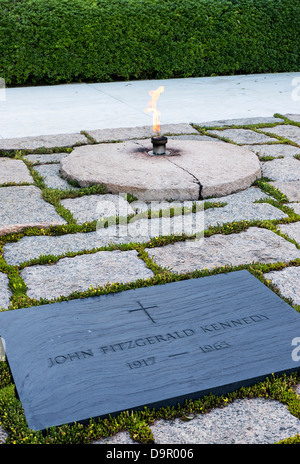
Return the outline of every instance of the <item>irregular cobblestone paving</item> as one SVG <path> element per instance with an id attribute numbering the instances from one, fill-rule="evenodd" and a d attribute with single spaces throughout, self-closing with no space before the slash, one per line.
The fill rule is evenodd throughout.
<path id="1" fill-rule="evenodd" d="M 60 177 L 60 163 L 67 153 L 40 154 L 27 152 L 22 159 L 0 157 L 0 235 L 2 239 L 0 277 L 0 308 L 9 309 L 15 290 L 13 277 L 16 271 L 26 285 L 26 294 L 29 298 L 50 300 L 114 282 L 132 282 L 153 277 L 156 267 L 143 260 L 135 244 L 146 244 L 146 250 L 153 263 L 174 273 L 185 273 L 197 270 L 257 263 L 281 263 L 280 268 L 264 273 L 265 280 L 276 286 L 283 298 L 289 298 L 293 305 L 300 305 L 300 160 L 300 138 L 299 115 L 290 115 L 293 125 L 278 118 L 224 121 L 206 124 L 212 128 L 203 133 L 186 124 L 165 126 L 166 131 L 181 139 L 218 140 L 222 143 L 233 143 L 246 146 L 259 156 L 263 176 L 267 178 L 269 189 L 264 191 L 256 185 L 228 196 L 209 200 L 217 203 L 207 208 L 204 201 L 197 201 L 198 212 L 192 212 L 193 202 L 166 202 L 146 203 L 135 201 L 131 202 L 113 195 L 70 195 L 79 190 Z M 284 405 L 276 401 L 259 398 L 238 400 L 225 408 L 212 410 L 209 414 L 199 415 L 187 422 L 177 419 L 173 421 L 158 421 L 150 426 L 156 443 L 273 443 L 300 433 L 300 422 Z M 78 134 L 20 139 L 2 140 L 0 146 L 1 150 L 29 149 L 87 144 L 92 138 L 98 142 L 149 137 L 149 127 L 92 131 L 86 136 Z M 71 212 L 78 226 L 97 220 L 97 230 L 67 230 L 68 224 L 57 204 L 50 204 L 43 196 L 42 186 L 34 182 L 34 171 L 41 175 L 47 188 L 59 189 L 68 192 L 60 201 L 60 205 Z M 94 444 L 135 443 L 126 430 L 111 437 L 95 440 Z M 182 233 L 191 236 L 198 233 L 198 239 L 176 240 L 171 244 L 155 246 L 158 235 L 181 237 Z M 229 127 L 233 125 L 273 123 L 277 124 L 272 127 L 260 127 L 256 129 Z M 101 247 L 132 243 L 134 248 L 127 250 Z M 279 203 L 276 199 L 277 189 L 287 197 L 288 203 Z M 128 223 L 117 224 L 116 216 L 129 216 Z M 203 231 L 211 227 L 220 227 L 211 234 L 203 237 Z M 0 443 L 4 443 L 7 432 L 0 426 Z M 60 258 L 55 263 L 47 264 L 47 255 Z M 244 220 L 245 229 L 239 232 L 234 226 Z M 101 219 L 111 216 L 108 227 L 103 227 Z M 184 215 L 177 213 L 183 205 L 186 209 Z M 175 215 L 170 217 L 170 207 L 175 207 Z M 158 210 L 163 210 L 162 217 L 157 217 Z M 226 227 L 226 234 L 222 232 L 221 226 Z M 48 233 L 52 225 L 54 233 Z"/>

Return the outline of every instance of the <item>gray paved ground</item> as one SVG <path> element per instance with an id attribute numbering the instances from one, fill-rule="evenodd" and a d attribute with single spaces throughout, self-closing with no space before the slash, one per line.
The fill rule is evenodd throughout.
<path id="1" fill-rule="evenodd" d="M 221 409 L 216 408 L 207 414 L 203 415 L 198 415 L 189 421 L 184 421 L 180 419 L 176 419 L 173 421 L 167 421 L 163 420 L 155 422 L 151 427 L 151 431 L 155 437 L 156 444 L 245 444 L 270 444 L 279 442 L 289 436 L 294 436 L 300 432 L 300 423 L 298 419 L 290 415 L 286 406 L 272 400 L 258 398 L 254 399 L 249 399 L 237 400 L 226 407 Z M 100 440 L 95 442 L 95 444 L 133 444 L 135 443 L 126 432 L 120 432 L 113 437 Z"/>
<path id="2" fill-rule="evenodd" d="M 276 119 L 276 127 L 259 128 L 259 132 L 248 129 L 229 129 L 231 121 L 212 124 L 220 129 L 208 131 L 214 140 L 226 138 L 226 143 L 245 144 L 259 156 L 263 175 L 268 178 L 266 191 L 257 186 L 220 198 L 210 200 L 219 202 L 206 209 L 203 201 L 199 201 L 197 213 L 192 210 L 193 202 L 171 204 L 171 206 L 185 206 L 188 213 L 168 217 L 168 202 L 145 204 L 110 195 L 81 195 L 72 199 L 72 193 L 79 191 L 60 177 L 59 164 L 64 154 L 28 154 L 18 159 L 0 157 L 0 242 L 0 307 L 8 309 L 15 291 L 13 277 L 16 270 L 27 287 L 26 293 L 29 298 L 54 300 L 75 291 L 82 292 L 90 288 L 118 282 L 134 282 L 138 279 L 147 279 L 155 274 L 153 268 L 138 253 L 137 244 L 146 242 L 148 255 L 156 264 L 174 273 L 253 263 L 282 263 L 281 269 L 265 273 L 265 277 L 279 289 L 282 297 L 291 299 L 293 305 L 300 305 L 300 160 L 294 157 L 300 153 L 300 127 Z M 279 402 L 259 398 L 248 400 L 239 400 L 224 408 L 200 415 L 189 421 L 157 421 L 151 428 L 156 443 L 273 443 L 300 433 L 300 421 Z M 16 139 L 11 143 L 2 140 L 0 148 L 27 148 L 67 146 L 71 147 L 78 143 L 88 143 L 89 139 L 78 134 L 26 139 Z M 98 141 L 113 141 L 149 135 L 146 129 L 133 130 L 93 131 L 89 135 Z M 34 169 L 42 176 L 47 187 L 65 189 L 64 196 L 54 204 L 45 200 L 43 188 L 34 181 Z M 58 203 L 72 213 L 78 226 L 97 220 L 97 230 L 73 231 Z M 198 240 L 189 239 L 162 246 L 155 246 L 158 235 L 168 236 L 174 233 L 190 235 L 197 234 Z M 166 128 L 174 134 L 184 134 L 186 138 L 195 137 L 196 130 L 190 125 L 176 125 Z M 108 439 L 100 440 L 95 443 L 134 443 L 125 430 Z M 203 229 L 226 226 L 227 234 L 215 232 L 203 238 Z M 132 250 L 101 249 L 100 247 L 134 243 Z M 116 216 L 130 216 L 129 223 L 117 224 Z M 287 203 L 283 204 L 276 200 L 280 191 L 288 197 Z M 239 232 L 235 227 L 239 221 L 245 221 L 245 230 Z M 56 263 L 47 264 L 47 254 L 60 259 Z M 140 217 L 138 213 L 150 209 L 154 215 Z M 4 441 L 6 432 L 0 427 L 0 443 Z M 163 217 L 155 217 L 154 212 L 160 209 L 164 211 Z M 103 221 L 110 216 L 108 227 L 103 227 Z M 199 137 L 209 138 L 198 131 Z M 267 162 L 264 156 L 272 156 Z M 55 232 L 50 234 L 50 226 Z M 221 130 L 222 125 L 228 129 Z"/>

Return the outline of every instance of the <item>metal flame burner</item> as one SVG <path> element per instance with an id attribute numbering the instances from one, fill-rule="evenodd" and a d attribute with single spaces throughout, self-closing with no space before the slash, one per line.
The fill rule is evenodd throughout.
<path id="1" fill-rule="evenodd" d="M 171 153 L 170 152 L 166 150 L 166 145 L 168 140 L 167 137 L 163 136 L 155 136 L 151 138 L 151 142 L 153 145 L 153 150 L 148 152 L 148 154 L 153 156 L 158 155 L 168 155 Z"/>

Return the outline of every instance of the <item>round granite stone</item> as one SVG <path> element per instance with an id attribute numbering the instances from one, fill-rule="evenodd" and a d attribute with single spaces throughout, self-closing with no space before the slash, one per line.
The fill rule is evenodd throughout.
<path id="1" fill-rule="evenodd" d="M 122 143 L 90 145 L 75 148 L 73 152 L 61 161 L 61 175 L 67 180 L 75 180 L 82 187 L 98 184 L 106 185 L 107 192 L 117 194 L 130 193 L 134 195 L 140 200 L 196 200 L 213 196 L 218 197 L 246 189 L 261 175 L 259 160 L 255 154 L 246 148 L 215 142 L 209 142 L 193 140 L 175 140 L 169 139 L 166 147 L 171 155 L 152 156 L 148 154 L 153 148 L 151 142 L 146 140 L 127 141 Z"/>

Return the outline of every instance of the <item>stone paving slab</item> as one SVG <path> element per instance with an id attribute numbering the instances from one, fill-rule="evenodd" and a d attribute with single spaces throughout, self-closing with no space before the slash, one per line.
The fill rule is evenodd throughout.
<path id="1" fill-rule="evenodd" d="M 212 135 L 216 135 L 220 137 L 228 139 L 235 143 L 243 145 L 263 143 L 270 142 L 274 142 L 278 140 L 263 134 L 258 133 L 249 129 L 226 129 L 224 130 L 208 130 L 207 133 Z"/>
<path id="2" fill-rule="evenodd" d="M 290 207 L 295 211 L 295 213 L 299 214 L 300 216 L 300 203 L 290 203 L 289 206 Z"/>
<path id="3" fill-rule="evenodd" d="M 29 183 L 33 185 L 34 181 L 25 163 L 21 160 L 14 160 L 9 158 L 0 158 L 0 184 L 14 183 L 18 184 L 25 183 Z"/>
<path id="4" fill-rule="evenodd" d="M 0 309 L 6 309 L 9 307 L 10 303 L 10 298 L 12 294 L 9 288 L 9 282 L 7 274 L 0 272 Z"/>
<path id="5" fill-rule="evenodd" d="M 4 444 L 6 439 L 8 436 L 7 432 L 0 426 L 0 444 Z"/>
<path id="6" fill-rule="evenodd" d="M 198 205 L 199 208 L 204 205 L 204 200 L 191 201 L 193 200 L 179 201 L 152 201 L 150 202 L 146 201 L 142 201 L 136 200 L 131 203 L 131 206 L 137 214 L 151 210 L 155 212 L 162 210 L 163 211 L 169 210 L 173 208 L 185 208 L 185 211 L 192 210 L 193 204 Z"/>
<path id="7" fill-rule="evenodd" d="M 262 172 L 263 176 L 273 180 L 285 182 L 290 181 L 296 181 L 300 180 L 300 161 L 296 159 L 292 158 L 286 158 L 284 159 L 276 159 L 271 161 L 263 162 L 262 165 Z"/>
<path id="8" fill-rule="evenodd" d="M 270 196 L 266 194 L 256 187 L 250 187 L 242 191 L 221 197 L 206 200 L 209 201 L 215 201 L 219 203 L 225 202 L 233 206 L 237 204 L 245 206 L 248 203 L 252 203 L 257 200 L 262 199 L 270 198 Z M 204 200 L 192 201 L 183 201 L 185 202 L 176 201 L 166 202 L 168 201 L 163 201 L 143 202 L 138 200 L 132 202 L 131 206 L 139 212 L 146 211 L 150 209 L 155 211 L 181 207 L 192 208 L 193 204 L 199 205 L 204 205 Z M 205 212 L 209 212 L 209 210 Z"/>
<path id="9" fill-rule="evenodd" d="M 291 298 L 293 304 L 300 305 L 300 289 L 299 285 L 300 279 L 300 267 L 288 267 L 279 271 L 274 271 L 264 274 L 264 277 L 278 287 L 282 295 L 287 298 Z"/>
<path id="10" fill-rule="evenodd" d="M 60 175 L 60 164 L 45 164 L 41 165 L 35 165 L 34 170 L 42 176 L 45 184 L 47 188 L 66 190 L 73 189 L 77 189 L 79 188 L 70 184 L 64 179 Z"/>
<path id="11" fill-rule="evenodd" d="M 239 400 L 223 409 L 215 409 L 208 414 L 197 416 L 187 423 L 179 420 L 170 422 L 158 421 L 152 427 L 156 444 L 199 443 L 272 443 L 299 433 L 299 420 L 290 414 L 286 407 L 277 402 L 261 399 Z M 190 240 L 163 247 L 147 249 L 150 257 L 157 252 L 156 263 L 173 268 L 173 272 L 184 272 L 229 264 L 245 264 L 253 261 L 266 262 L 287 262 L 300 256 L 300 249 L 267 229 L 252 228 L 239 234 L 213 236 L 197 242 Z M 55 265 L 29 266 L 21 271 L 28 286 L 28 294 L 33 298 L 57 298 L 60 294 L 87 290 L 90 285 L 97 286 L 113 281 L 129 282 L 154 275 L 137 256 L 137 251 L 127 251 L 100 252 L 69 258 L 60 259 Z M 69 251 L 89 250 L 112 242 L 119 243 L 138 242 L 158 235 L 158 231 L 171 224 L 177 228 L 181 221 L 166 218 L 139 220 L 128 229 L 124 226 L 108 228 L 85 234 L 70 234 L 59 236 L 39 236 L 25 237 L 19 241 L 4 246 L 4 257 L 8 263 L 17 264 L 43 254 L 61 255 Z M 225 207 L 205 210 L 204 221 L 202 212 L 190 215 L 184 224 L 187 230 L 193 230 L 193 218 L 202 217 L 197 226 L 244 220 L 259 219 L 279 219 L 287 217 L 282 211 L 268 204 L 254 202 L 259 199 L 269 197 L 253 186 L 245 191 L 211 200 L 227 202 Z M 41 209 L 48 221 L 55 212 L 56 218 L 65 223 L 52 206 L 40 198 L 34 203 L 38 189 L 32 186 L 35 190 L 27 191 L 15 199 L 7 189 L 22 187 L 1 187 L 0 192 L 0 234 L 3 233 L 2 219 L 17 217 L 23 224 L 11 224 L 13 232 L 28 226 L 22 222 L 28 218 L 35 220 Z M 292 202 L 288 205 L 300 214 L 300 189 L 300 180 L 289 180 L 295 177 L 298 165 L 294 163 L 273 163 L 279 159 L 261 164 L 265 172 L 272 167 L 275 178 L 270 174 L 266 176 L 277 180 L 271 184 L 287 195 Z M 294 266 L 264 275 L 276 285 L 284 297 L 291 298 L 295 304 L 300 304 L 300 292 L 299 287 L 300 267 Z M 297 147 L 280 144 L 258 145 L 249 140 L 245 142 L 246 147 L 263 156 L 282 156 L 292 161 Z M 6 274 L 0 273 L 0 306 L 8 307 L 10 294 Z M 95 441 L 95 444 L 116 443 L 135 444 L 127 432 L 121 432 L 111 438 Z M 277 228 L 299 242 L 299 223 L 281 224 Z M 54 155 L 28 155 L 34 163 L 59 163 L 62 157 Z M 202 136 L 189 134 L 173 138 L 186 140 Z M 0 427 L 0 443 L 4 442 L 7 433 Z M 52 170 L 52 179 L 60 177 L 58 171 Z M 154 206 L 153 210 L 165 206 L 165 202 Z M 140 202 L 137 210 L 144 210 L 145 206 Z M 290 129 L 290 137 L 295 137 L 295 131 Z M 6 306 L 2 306 L 1 299 L 5 301 Z M 261 131 L 267 131 L 272 128 L 265 128 Z M 86 215 L 91 213 L 87 207 Z M 204 202 L 198 202 L 200 208 Z M 48 222 L 41 225 L 46 228 Z M 44 213 L 49 206 L 48 214 Z"/>
<path id="12" fill-rule="evenodd" d="M 216 408 L 205 414 L 197 414 L 192 420 L 184 421 L 178 418 L 172 421 L 159 420 L 150 426 L 156 445 L 163 444 L 273 444 L 297 434 L 300 429 L 300 421 L 288 411 L 287 406 L 277 401 L 260 398 L 245 398 L 234 402 L 223 408 Z M 127 431 L 122 431 L 113 436 L 94 441 L 93 444 L 111 445 L 116 444 L 133 444 L 138 443 L 131 439 Z"/>
<path id="13" fill-rule="evenodd" d="M 214 199 L 211 201 L 225 202 L 233 206 L 237 204 L 245 206 L 248 203 L 252 203 L 258 200 L 270 198 L 270 195 L 267 194 L 257 187 L 252 186 L 252 187 L 236 193 Z"/>
<path id="14" fill-rule="evenodd" d="M 153 130 L 153 126 L 141 126 L 141 127 L 110 129 L 90 130 L 86 130 L 86 133 L 90 136 L 97 142 L 122 141 L 150 137 L 154 135 Z M 181 124 L 161 124 L 161 135 L 178 134 L 198 134 L 197 130 L 193 128 L 190 124 L 183 123 Z"/>
<path id="15" fill-rule="evenodd" d="M 205 414 L 198 414 L 188 422 L 177 419 L 172 421 L 160 420 L 155 422 L 150 428 L 154 438 L 155 445 L 164 444 L 273 444 L 300 433 L 300 421 L 289 412 L 287 406 L 277 401 L 261 398 L 245 398 L 234 402 L 223 408 L 216 408 Z M 121 431 L 110 437 L 106 437 L 93 441 L 92 445 L 109 445 L 128 444 L 133 445 L 138 443 L 131 438 L 128 431 Z M 8 435 L 0 425 L 0 444 L 4 442 Z"/>
<path id="16" fill-rule="evenodd" d="M 300 154 L 300 146 L 299 148 L 288 144 L 271 144 L 267 145 L 252 145 L 251 147 L 247 146 L 250 149 L 254 152 L 259 156 L 271 156 L 276 158 L 280 156 L 281 157 L 293 157 Z"/>
<path id="17" fill-rule="evenodd" d="M 92 443 L 93 445 L 97 445 L 118 444 L 136 444 L 138 443 L 130 438 L 129 432 L 125 431 L 121 431 L 110 437 L 106 437 L 102 439 L 96 440 L 95 439 Z"/>
<path id="18" fill-rule="evenodd" d="M 296 384 L 295 390 L 294 390 L 296 394 L 300 396 L 300 384 L 298 384 L 297 386 Z"/>
<path id="19" fill-rule="evenodd" d="M 12 186 L 10 187 L 0 187 L 0 235 L 20 231 L 27 227 L 34 227 L 34 226 L 46 228 L 51 225 L 55 226 L 64 224 L 67 222 L 56 212 L 55 207 L 43 200 L 40 189 L 34 186 Z"/>
<path id="20" fill-rule="evenodd" d="M 205 226 L 206 230 L 210 226 L 221 225 L 228 222 L 248 221 L 257 220 L 266 220 L 281 219 L 287 217 L 287 215 L 277 208 L 267 203 L 255 203 L 257 200 L 270 198 L 259 189 L 255 187 L 250 187 L 249 189 L 233 194 L 218 198 L 217 201 L 227 203 L 227 205 L 221 208 L 212 208 L 205 211 Z"/>
<path id="21" fill-rule="evenodd" d="M 235 401 L 224 408 L 216 408 L 206 414 L 198 415 L 192 420 L 185 422 L 179 419 L 172 421 L 157 421 L 154 425 L 150 427 L 155 439 L 155 444 L 272 444 L 295 435 L 300 432 L 300 421 L 289 412 L 286 406 L 277 401 L 258 398 L 244 399 Z"/>
<path id="22" fill-rule="evenodd" d="M 285 114 L 284 116 L 292 121 L 296 122 L 300 122 L 300 114 Z"/>
<path id="23" fill-rule="evenodd" d="M 271 198 L 259 189 L 251 186 L 250 188 L 241 192 L 216 199 L 220 201 L 228 204 L 222 208 L 216 208 L 205 210 L 205 229 L 210 226 L 221 225 L 227 222 L 249 221 L 256 220 L 282 219 L 288 216 L 277 208 L 267 203 L 255 203 L 255 201 L 262 199 Z"/>
<path id="24" fill-rule="evenodd" d="M 244 217 L 246 210 L 248 219 L 270 219 L 286 217 L 281 211 L 268 204 L 252 204 L 256 200 L 267 196 L 258 189 L 253 187 L 247 191 L 225 197 L 220 200 L 228 202 L 226 207 L 206 210 L 203 217 L 202 212 L 196 214 L 187 214 L 177 219 L 165 217 L 151 220 L 143 219 L 131 223 L 127 226 L 113 226 L 99 229 L 95 232 L 70 234 L 55 237 L 51 236 L 25 237 L 15 243 L 6 244 L 4 248 L 4 256 L 8 263 L 14 265 L 38 257 L 42 254 L 60 255 L 71 251 L 76 252 L 84 250 L 89 250 L 114 243 L 128 243 L 132 241 L 143 242 L 157 236 L 163 231 L 167 236 L 175 231 L 180 232 L 179 228 L 184 224 L 184 232 L 190 234 L 201 231 L 205 227 L 235 220 L 239 220 Z M 140 202 L 134 202 L 133 205 L 140 205 Z"/>
<path id="25" fill-rule="evenodd" d="M 68 156 L 69 153 L 56 153 L 52 154 L 33 154 L 25 155 L 24 158 L 25 159 L 33 163 L 34 164 L 41 164 L 56 163 L 60 163 L 60 162 L 64 157 Z"/>
<path id="26" fill-rule="evenodd" d="M 71 147 L 82 144 L 85 144 L 89 142 L 87 138 L 83 135 L 79 133 L 74 133 L 72 134 L 63 134 L 51 135 L 28 137 L 17 138 L 7 139 L 0 139 L 0 150 L 6 151 L 23 150 L 21 149 L 34 150 L 40 148 L 68 147 Z"/>
<path id="27" fill-rule="evenodd" d="M 23 262 L 37 258 L 44 255 L 50 255 L 59 256 L 69 252 L 75 252 L 77 253 L 85 250 L 89 251 L 95 248 L 99 248 L 110 244 L 112 240 L 118 243 L 116 238 L 114 239 L 110 229 L 101 229 L 101 235 L 96 232 L 82 233 L 68 234 L 56 236 L 48 236 L 24 237 L 16 243 L 9 243 L 4 246 L 4 257 L 7 263 L 13 265 L 17 265 Z"/>
<path id="28" fill-rule="evenodd" d="M 108 218 L 112 216 L 127 216 L 135 214 L 134 210 L 126 200 L 120 195 L 102 194 L 104 195 L 91 195 L 83 196 L 78 198 L 61 200 L 61 204 L 70 211 L 79 224 L 82 224 L 96 220 L 100 220 L 100 218 Z"/>
<path id="29" fill-rule="evenodd" d="M 111 225 L 106 228 L 98 228 L 96 232 L 68 234 L 59 236 L 40 236 L 24 237 L 16 243 L 9 243 L 4 246 L 4 257 L 9 264 L 16 265 L 28 260 L 38 258 L 42 255 L 62 255 L 68 252 L 77 252 L 102 247 L 113 243 L 117 244 L 135 242 L 142 243 L 160 235 L 170 235 L 175 232 L 179 235 L 183 233 L 192 235 L 203 230 L 211 225 L 216 225 L 245 219 L 250 220 L 258 219 L 260 220 L 285 218 L 286 214 L 271 205 L 262 203 L 252 203 L 258 199 L 269 197 L 258 188 L 252 187 L 245 191 L 218 199 L 228 203 L 225 207 L 208 209 L 203 212 L 201 208 L 204 202 L 198 202 L 199 213 L 187 214 L 173 218 L 166 215 L 162 218 L 142 219 L 132 221 L 127 225 Z M 135 202 L 131 204 L 134 208 L 146 210 L 150 205 L 139 202 Z M 165 203 L 155 202 L 156 210 L 166 206 Z M 193 202 L 182 202 L 186 207 L 191 206 Z M 181 203 L 173 202 L 177 206 Z"/>
<path id="30" fill-rule="evenodd" d="M 168 136 L 168 140 L 192 140 L 205 141 L 209 141 L 216 142 L 225 143 L 223 140 L 217 139 L 216 138 L 204 135 L 195 135 L 192 134 L 188 135 L 184 135 Z"/>
<path id="31" fill-rule="evenodd" d="M 300 127 L 292 125 L 280 125 L 273 127 L 261 128 L 260 131 L 266 132 L 271 134 L 275 134 L 281 137 L 283 137 L 294 142 L 298 144 L 300 144 Z"/>
<path id="32" fill-rule="evenodd" d="M 215 120 L 207 122 L 203 122 L 199 124 L 199 126 L 204 127 L 229 127 L 234 125 L 239 126 L 244 125 L 244 126 L 248 125 L 267 124 L 272 124 L 277 122 L 279 123 L 284 121 L 284 120 L 280 118 L 270 117 L 255 117 L 253 118 L 240 118 L 221 120 Z"/>
<path id="33" fill-rule="evenodd" d="M 201 211 L 195 214 L 188 214 L 169 218 L 167 217 L 149 219 L 141 219 L 131 222 L 127 225 L 112 225 L 106 228 L 101 228 L 94 232 L 84 233 L 68 234 L 60 236 L 51 236 L 25 237 L 14 243 L 9 243 L 4 246 L 4 257 L 9 264 L 17 265 L 25 261 L 40 257 L 42 255 L 62 255 L 69 252 L 77 252 L 87 250 L 91 250 L 112 244 L 118 244 L 134 242 L 143 243 L 161 235 L 166 236 L 174 234 L 179 236 L 183 234 L 190 235 L 197 234 L 201 236 L 202 231 L 212 225 L 220 225 L 224 223 L 241 220 L 246 217 L 248 220 L 257 219 L 270 219 L 286 217 L 286 215 L 271 205 L 265 204 L 254 204 L 252 208 L 248 207 L 247 209 L 241 207 L 232 208 L 231 206 L 215 209 L 210 209 L 203 212 Z"/>
<path id="34" fill-rule="evenodd" d="M 300 181 L 276 181 L 274 182 L 270 182 L 275 188 L 279 189 L 282 193 L 286 195 L 289 201 L 293 202 L 297 202 L 300 201 Z"/>
<path id="35" fill-rule="evenodd" d="M 135 250 L 127 251 L 123 252 L 117 250 L 113 251 L 102 251 L 92 254 L 77 256 L 73 258 L 64 258 L 60 260 L 54 265 L 40 265 L 25 267 L 21 272 L 22 277 L 28 287 L 27 294 L 30 298 L 45 298 L 51 300 L 59 297 L 63 295 L 67 296 L 76 291 L 80 292 L 88 290 L 90 286 L 94 287 L 103 286 L 109 283 L 125 283 L 152 277 L 153 273 L 150 269 L 146 268 L 145 263 L 139 259 Z"/>
<path id="36" fill-rule="evenodd" d="M 189 214 L 185 216 L 179 216 L 168 218 L 141 219 L 125 225 L 112 225 L 106 228 L 102 228 L 100 222 L 98 230 L 94 232 L 69 234 L 57 236 L 40 236 L 24 237 L 16 243 L 9 243 L 4 246 L 4 257 L 9 264 L 17 265 L 25 261 L 37 258 L 43 255 L 54 255 L 59 256 L 69 252 L 87 251 L 113 244 L 124 244 L 133 242 L 142 243 L 147 242 L 153 238 L 162 235 L 181 235 L 184 233 L 191 235 L 204 230 L 204 221 L 203 213 Z"/>
<path id="37" fill-rule="evenodd" d="M 278 229 L 284 234 L 287 234 L 289 237 L 293 239 L 300 245 L 300 222 L 294 222 L 296 223 L 284 224 L 278 225 Z"/>
<path id="38" fill-rule="evenodd" d="M 220 225 L 227 223 L 243 221 L 266 220 L 282 219 L 288 216 L 277 208 L 267 203 L 251 203 L 243 205 L 237 204 L 228 204 L 222 208 L 205 210 L 205 229 L 211 226 Z"/>
<path id="39" fill-rule="evenodd" d="M 272 443 L 299 433 L 299 420 L 292 416 L 284 406 L 274 401 L 259 399 L 246 400 L 237 401 L 225 408 L 197 417 L 189 422 L 177 421 L 169 422 L 158 421 L 152 427 L 156 443 L 176 444 L 181 443 Z M 300 251 L 294 245 L 266 229 L 250 228 L 245 232 L 225 236 L 217 235 L 198 241 L 188 241 L 157 248 L 148 248 L 148 254 L 157 253 L 163 266 L 173 267 L 168 263 L 176 263 L 173 272 L 181 272 L 230 264 L 245 264 L 253 261 L 268 262 L 288 261 L 300 257 Z M 20 272 L 28 287 L 28 295 L 34 298 L 56 298 L 63 294 L 87 290 L 91 284 L 95 287 L 113 281 L 129 282 L 154 275 L 137 256 L 137 251 L 127 252 L 102 252 L 61 259 L 55 265 L 29 266 Z M 133 230 L 136 225 L 136 237 L 141 239 L 154 237 L 167 225 L 178 226 L 175 219 L 161 218 L 139 220 L 134 227 L 118 235 L 117 231 L 123 229 L 112 227 L 85 234 L 69 234 L 61 236 L 51 236 L 25 237 L 18 242 L 5 244 L 4 257 L 7 262 L 17 264 L 42 254 L 60 255 L 70 251 L 89 250 L 112 242 L 123 243 L 133 241 Z M 269 197 L 257 188 L 252 187 L 247 190 L 215 199 L 227 203 L 225 207 L 206 210 L 203 218 L 203 213 L 190 214 L 184 224 L 187 230 L 193 230 L 193 218 L 202 217 L 196 226 L 208 226 L 241 220 L 262 219 L 279 219 L 287 217 L 282 211 L 266 203 L 255 203 L 257 199 Z M 290 180 L 295 177 L 298 165 L 294 163 L 281 163 L 288 159 L 292 162 L 296 147 L 281 144 L 249 146 L 245 141 L 246 146 L 254 151 L 261 147 L 260 154 L 275 153 L 286 158 L 262 163 L 263 175 L 272 167 L 273 177 L 270 171 L 267 177 L 277 179 L 272 185 L 282 185 L 281 191 L 290 191 L 290 201 L 299 201 L 300 180 Z M 278 287 L 283 295 L 300 305 L 299 282 L 300 268 L 295 266 L 264 275 Z M 98 196 L 89 196 L 89 206 L 80 205 L 73 199 L 64 205 L 84 216 L 79 221 L 93 220 L 91 213 L 98 206 Z M 27 155 L 32 162 L 43 164 L 56 162 L 56 170 L 48 170 L 48 178 L 59 179 L 59 162 L 65 156 L 47 155 Z M 108 439 L 98 440 L 94 444 L 117 443 L 135 444 L 126 431 Z M 4 273 L 2 283 L 0 274 L 0 306 L 8 307 L 10 293 Z M 299 242 L 299 223 L 282 224 L 277 227 Z M 24 204 L 35 197 L 27 191 L 24 201 L 14 209 L 17 216 L 26 215 Z M 290 203 L 291 207 L 300 214 L 300 203 Z M 31 207 L 29 214 L 34 217 L 40 206 Z M 5 440 L 6 434 L 0 426 L 0 443 Z M 200 137 L 192 134 L 177 137 L 184 140 L 188 137 Z M 2 306 L 1 297 L 6 293 L 6 306 Z M 163 203 L 157 203 L 153 210 L 167 206 Z M 0 192 L 0 226 L 1 222 L 1 190 L 9 187 L 1 187 Z M 139 202 L 137 210 L 144 210 L 146 206 Z M 41 204 L 53 207 L 40 198 Z M 7 196 L 10 207 L 14 205 Z M 124 213 L 129 213 L 124 204 Z M 197 202 L 201 208 L 204 202 Z M 185 202 L 192 206 L 193 202 Z M 66 222 L 57 215 L 61 221 Z"/>
<path id="40" fill-rule="evenodd" d="M 248 264 L 254 262 L 266 263 L 283 262 L 288 262 L 293 259 L 300 258 L 300 251 L 291 243 L 274 233 L 266 229 L 251 227 L 249 229 L 238 234 L 224 235 L 216 235 L 206 238 L 199 242 L 195 241 L 178 242 L 174 244 L 161 247 L 146 249 L 150 257 L 160 266 L 170 268 L 171 272 L 180 273 L 191 272 L 195 270 L 208 269 L 230 265 L 235 266 Z"/>

